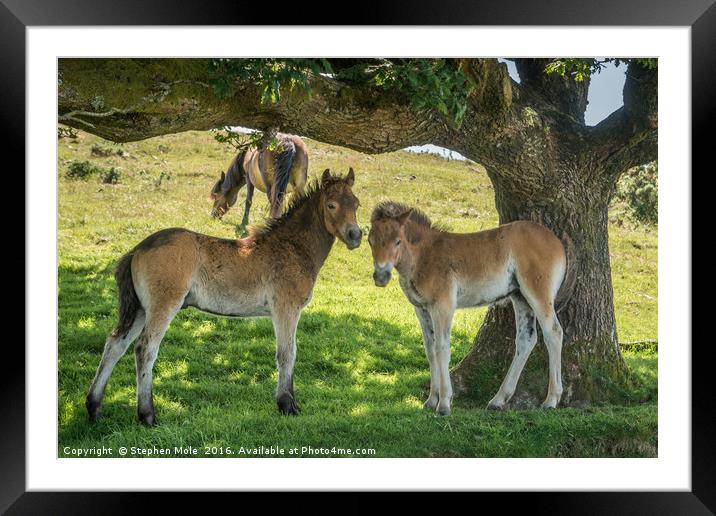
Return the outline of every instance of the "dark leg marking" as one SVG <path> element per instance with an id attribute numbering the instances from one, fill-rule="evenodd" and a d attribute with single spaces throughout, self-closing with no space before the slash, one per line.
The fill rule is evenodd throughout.
<path id="1" fill-rule="evenodd" d="M 138 410 L 138 418 L 141 423 L 147 426 L 156 426 L 156 417 L 154 407 L 152 406 L 150 411 L 144 411 Z"/>
<path id="2" fill-rule="evenodd" d="M 85 405 L 87 410 L 90 421 L 96 421 L 101 415 L 101 404 L 99 401 L 92 399 L 90 395 L 87 395 Z"/>
<path id="3" fill-rule="evenodd" d="M 300 415 L 300 408 L 294 398 L 292 394 L 288 392 L 285 392 L 278 397 L 277 403 L 279 410 L 282 414 L 289 415 Z"/>

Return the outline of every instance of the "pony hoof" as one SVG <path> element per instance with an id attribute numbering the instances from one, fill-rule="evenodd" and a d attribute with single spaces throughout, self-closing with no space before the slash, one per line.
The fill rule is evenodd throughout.
<path id="1" fill-rule="evenodd" d="M 278 407 L 280 412 L 285 415 L 300 415 L 300 409 L 294 399 L 291 395 L 286 393 L 281 396 L 277 401 Z"/>
<path id="2" fill-rule="evenodd" d="M 242 224 L 236 227 L 235 232 L 238 237 L 243 237 L 241 238 L 248 236 L 247 224 L 243 223 Z"/>
<path id="3" fill-rule="evenodd" d="M 433 410 L 435 409 L 437 405 L 437 401 L 434 400 L 430 398 L 429 398 L 424 402 L 423 406 L 423 409 L 428 410 Z"/>
<path id="4" fill-rule="evenodd" d="M 90 422 L 96 422 L 101 416 L 101 404 L 97 402 L 92 401 L 88 398 L 85 403 Z"/>
<path id="5" fill-rule="evenodd" d="M 557 407 L 557 403 L 553 401 L 546 401 L 541 404 L 541 409 L 554 409 Z"/>
<path id="6" fill-rule="evenodd" d="M 439 417 L 446 417 L 450 415 L 451 413 L 451 409 L 449 408 L 438 408 L 437 412 L 436 410 L 436 415 Z"/>
<path id="7" fill-rule="evenodd" d="M 156 423 L 156 418 L 154 413 L 140 413 L 139 415 L 139 419 L 140 423 L 146 426 L 151 427 L 156 426 L 157 422 Z"/>
<path id="8" fill-rule="evenodd" d="M 503 405 L 498 404 L 494 402 L 490 402 L 485 409 L 493 411 L 498 411 L 503 410 Z"/>

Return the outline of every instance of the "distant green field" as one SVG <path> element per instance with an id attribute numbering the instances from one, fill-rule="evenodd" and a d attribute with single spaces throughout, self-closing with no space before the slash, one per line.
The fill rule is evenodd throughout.
<path id="1" fill-rule="evenodd" d="M 372 262 L 367 244 L 352 252 L 337 242 L 318 278 L 312 302 L 304 312 L 298 328 L 298 357 L 295 372 L 296 393 L 303 413 L 295 418 L 280 416 L 273 401 L 276 378 L 273 331 L 270 319 L 229 319 L 213 317 L 191 309 L 180 312 L 165 336 L 155 368 L 154 391 L 159 426 L 144 428 L 136 422 L 134 357 L 132 350 L 119 362 L 108 385 L 102 419 L 93 425 L 87 421 L 83 400 L 99 361 L 106 336 L 116 323 L 116 293 L 112 272 L 117 259 L 151 232 L 175 225 L 231 239 L 243 212 L 243 191 L 236 206 L 220 222 L 210 218 L 209 189 L 233 156 L 233 150 L 214 141 L 210 132 L 189 132 L 118 146 L 81 132 L 78 140 L 59 140 L 59 315 L 59 431 L 58 456 L 71 456 L 76 448 L 112 447 L 116 457 L 118 447 L 167 448 L 195 446 L 203 457 L 207 445 L 213 457 L 230 447 L 233 456 L 244 456 L 239 450 L 263 446 L 328 448 L 330 456 L 346 456 L 341 449 L 374 449 L 368 456 L 397 457 L 432 457 L 655 456 L 657 452 L 657 351 L 625 352 L 625 358 L 640 380 L 646 403 L 629 406 L 604 406 L 576 409 L 489 412 L 482 409 L 494 392 L 481 392 L 477 399 L 456 399 L 452 417 L 441 419 L 421 409 L 429 374 L 417 321 L 396 280 L 383 290 L 372 285 Z M 326 168 L 345 174 L 351 165 L 356 171 L 355 194 L 362 200 L 357 219 L 367 229 L 371 207 L 388 198 L 420 206 L 432 219 L 455 231 L 475 231 L 497 225 L 492 186 L 480 165 L 405 152 L 371 156 L 307 140 L 310 157 L 309 175 L 316 177 Z M 613 208 L 610 242 L 619 341 L 657 339 L 657 229 L 620 222 L 620 207 Z M 484 317 L 485 309 L 457 311 L 452 332 L 453 365 L 465 355 Z M 103 184 L 98 173 L 82 181 L 64 177 L 71 161 L 85 161 L 120 172 L 118 184 Z M 260 223 L 268 213 L 265 194 L 255 193 L 251 223 Z"/>

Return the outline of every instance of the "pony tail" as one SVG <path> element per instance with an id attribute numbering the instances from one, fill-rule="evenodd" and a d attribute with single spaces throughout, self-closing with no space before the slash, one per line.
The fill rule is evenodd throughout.
<path id="1" fill-rule="evenodd" d="M 283 148 L 282 152 L 277 155 L 276 160 L 276 175 L 274 185 L 271 194 L 271 204 L 274 205 L 281 202 L 290 180 L 290 174 L 296 154 L 296 148 L 294 143 L 288 139 L 282 141 Z"/>
<path id="2" fill-rule="evenodd" d="M 562 310 L 573 293 L 576 283 L 576 267 L 577 263 L 575 250 L 573 241 L 567 233 L 563 233 L 561 240 L 565 251 L 566 260 L 565 275 L 562 283 L 557 293 L 555 300 L 555 310 L 558 314 Z"/>
<path id="3" fill-rule="evenodd" d="M 141 305 L 134 288 L 131 270 L 131 264 L 134 254 L 134 250 L 122 256 L 115 271 L 115 279 L 117 284 L 119 301 L 119 319 L 116 327 L 113 333 L 114 336 L 125 335 L 130 331 Z"/>

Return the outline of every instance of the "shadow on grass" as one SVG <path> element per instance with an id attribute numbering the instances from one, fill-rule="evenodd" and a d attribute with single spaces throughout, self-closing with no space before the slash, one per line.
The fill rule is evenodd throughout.
<path id="1" fill-rule="evenodd" d="M 429 375 L 417 321 L 400 326 L 389 321 L 352 314 L 339 316 L 323 311 L 311 312 L 310 307 L 302 314 L 297 333 L 296 392 L 306 414 L 326 409 L 330 413 L 356 416 L 382 410 L 379 405 L 386 404 L 410 411 L 421 408 L 425 385 Z M 212 406 L 243 414 L 275 412 L 274 393 L 276 384 L 275 339 L 270 318 L 232 319 L 212 316 L 189 308 L 176 316 L 163 340 L 154 370 L 154 390 L 159 420 L 180 419 Z M 61 267 L 59 271 L 59 420 L 61 434 L 80 432 L 87 422 L 84 406 L 84 398 L 102 354 L 106 337 L 116 323 L 116 296 L 113 276 L 113 263 L 102 268 L 82 267 Z M 135 376 L 133 350 L 132 345 L 116 367 L 110 380 L 103 406 L 104 419 L 134 425 L 135 399 Z"/>

